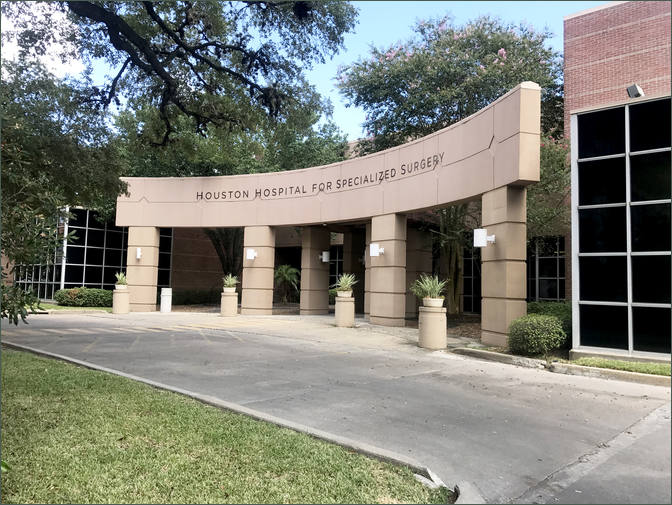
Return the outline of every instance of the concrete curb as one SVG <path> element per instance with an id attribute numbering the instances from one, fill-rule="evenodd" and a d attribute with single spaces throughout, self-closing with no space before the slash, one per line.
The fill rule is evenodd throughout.
<path id="1" fill-rule="evenodd" d="M 490 361 L 494 361 L 506 364 L 521 366 L 529 368 L 545 368 L 545 361 L 536 359 L 517 356 L 490 351 L 472 348 L 454 348 L 449 351 L 453 353 L 482 359 Z"/>
<path id="2" fill-rule="evenodd" d="M 592 377 L 597 377 L 651 385 L 671 387 L 671 377 L 657 375 L 626 371 L 592 367 L 572 364 L 560 363 L 552 363 L 550 367 L 550 371 L 560 373 Z"/>
<path id="3" fill-rule="evenodd" d="M 551 372 L 572 375 L 618 380 L 649 385 L 671 387 L 671 381 L 670 377 L 634 372 L 625 371 L 554 362 L 548 367 L 545 361 L 536 359 L 516 356 L 484 350 L 469 348 L 455 348 L 450 351 L 456 354 L 464 355 L 481 359 L 531 368 L 545 369 Z"/>
<path id="4" fill-rule="evenodd" d="M 198 393 L 91 363 L 66 356 L 3 340 L 2 345 L 19 350 L 30 352 L 39 355 L 64 361 L 91 369 L 113 374 L 152 386 L 156 388 L 169 391 L 193 398 L 203 403 L 222 409 L 238 413 L 285 428 L 306 434 L 315 438 L 339 445 L 371 457 L 394 464 L 407 467 L 420 476 L 419 481 L 434 487 L 445 487 L 452 490 L 457 495 L 456 504 L 468 503 L 481 504 L 486 502 L 474 485 L 466 481 L 460 482 L 452 487 L 446 485 L 432 470 L 413 459 L 391 451 L 290 421 L 211 396 Z"/>

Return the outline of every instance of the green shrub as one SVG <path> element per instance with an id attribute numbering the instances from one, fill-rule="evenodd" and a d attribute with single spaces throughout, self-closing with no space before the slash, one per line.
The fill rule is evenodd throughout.
<path id="1" fill-rule="evenodd" d="M 551 315 L 557 317 L 561 322 L 563 330 L 567 336 L 567 344 L 571 343 L 572 331 L 572 309 L 571 302 L 528 302 L 528 314 L 538 314 Z"/>
<path id="2" fill-rule="evenodd" d="M 66 306 L 87 307 L 112 307 L 113 294 L 111 290 L 81 287 L 68 289 L 58 290 L 54 295 L 54 300 L 60 305 Z"/>
<path id="3" fill-rule="evenodd" d="M 548 315 L 538 314 L 529 314 L 513 321 L 510 326 L 509 331 L 509 348 L 513 353 L 531 356 L 543 355 L 548 361 L 548 356 L 551 351 L 561 348 L 567 338 L 560 321 L 557 317 Z"/>
<path id="4" fill-rule="evenodd" d="M 217 289 L 203 290 L 175 290 L 174 288 L 172 295 L 172 305 L 199 305 L 216 304 L 220 302 L 221 298 L 221 290 Z"/>

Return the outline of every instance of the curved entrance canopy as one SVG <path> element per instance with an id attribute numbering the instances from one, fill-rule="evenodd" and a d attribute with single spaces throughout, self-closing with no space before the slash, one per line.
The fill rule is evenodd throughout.
<path id="1" fill-rule="evenodd" d="M 490 105 L 465 120 L 418 140 L 374 154 L 324 166 L 281 172 L 233 176 L 176 178 L 123 178 L 129 185 L 129 196 L 118 197 L 116 223 L 120 226 L 185 227 L 217 227 L 307 225 L 367 219 L 377 216 L 429 209 L 474 198 L 493 189 L 509 185 L 526 185 L 539 180 L 540 86 L 525 81 Z"/>
<path id="2" fill-rule="evenodd" d="M 407 313 L 415 314 L 416 301 L 407 288 L 420 273 L 432 271 L 431 241 L 408 227 L 406 213 L 440 207 L 482 197 L 482 225 L 498 240 L 482 251 L 482 342 L 506 346 L 509 323 L 526 312 L 526 210 L 526 185 L 539 180 L 540 86 L 526 81 L 481 111 L 458 123 L 416 141 L 378 153 L 325 166 L 283 172 L 221 177 L 178 178 L 126 178 L 130 195 L 117 198 L 117 226 L 129 226 L 127 266 L 131 311 L 156 310 L 159 227 L 244 227 L 241 314 L 271 314 L 273 303 L 274 269 L 277 226 L 301 226 L 301 314 L 328 313 L 329 264 L 322 253 L 329 250 L 330 228 L 322 224 L 356 222 L 360 229 L 344 234 L 344 270 L 358 274 L 360 293 L 356 296 L 372 323 L 403 327 Z"/>

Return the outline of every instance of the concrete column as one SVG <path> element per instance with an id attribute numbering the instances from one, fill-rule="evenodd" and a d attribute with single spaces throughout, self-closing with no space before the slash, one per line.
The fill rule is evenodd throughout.
<path id="1" fill-rule="evenodd" d="M 371 268 L 371 260 L 369 252 L 369 248 L 371 240 L 371 223 L 367 223 L 365 229 L 365 240 L 364 263 L 365 272 L 364 279 L 364 304 L 363 308 L 365 316 L 370 316 L 370 302 L 371 280 L 370 270 Z"/>
<path id="2" fill-rule="evenodd" d="M 322 262 L 321 255 L 323 251 L 329 251 L 330 245 L 330 233 L 326 227 L 318 226 L 302 228 L 302 238 L 300 310 L 300 315 L 327 314 L 329 309 L 329 263 Z"/>
<path id="3" fill-rule="evenodd" d="M 432 271 L 432 239 L 430 232 L 426 232 L 413 228 L 407 228 L 406 263 L 406 319 L 414 319 L 418 314 L 418 308 L 420 304 L 420 300 L 410 291 L 410 287 L 415 280 L 423 273 L 431 275 Z"/>
<path id="4" fill-rule="evenodd" d="M 496 242 L 482 249 L 482 294 L 481 341 L 486 344 L 505 347 L 508 345 L 508 327 L 513 320 L 526 314 L 526 189 L 522 187 L 507 186 L 485 193 L 482 197 L 482 226 L 487 229 L 488 235 L 496 235 Z"/>
<path id="5" fill-rule="evenodd" d="M 377 257 L 370 257 L 371 264 L 370 273 L 370 323 L 391 326 L 405 326 L 406 298 L 406 216 L 399 214 L 388 214 L 386 215 L 373 217 L 371 224 L 371 243 L 378 243 L 384 250 L 384 254 Z"/>
<path id="6" fill-rule="evenodd" d="M 243 273 L 242 288 L 241 314 L 263 314 L 268 315 L 272 314 L 274 278 L 275 240 L 275 230 L 268 226 L 249 226 L 244 229 Z M 247 259 L 246 252 L 249 248 L 257 252 L 257 257 L 253 259 Z"/>
<path id="7" fill-rule="evenodd" d="M 349 232 L 344 233 L 343 250 L 343 269 L 344 273 L 353 273 L 358 281 L 353 288 L 353 296 L 355 299 L 355 311 L 358 313 L 364 313 L 365 273 L 365 267 L 362 258 L 364 257 L 366 244 L 365 234 L 365 230 L 361 229 L 353 229 Z"/>
<path id="8" fill-rule="evenodd" d="M 126 274 L 129 293 L 131 312 L 156 311 L 157 299 L 158 266 L 159 250 L 159 228 L 153 227 L 128 227 L 128 241 Z M 137 251 L 139 247 L 141 257 L 137 259 Z"/>

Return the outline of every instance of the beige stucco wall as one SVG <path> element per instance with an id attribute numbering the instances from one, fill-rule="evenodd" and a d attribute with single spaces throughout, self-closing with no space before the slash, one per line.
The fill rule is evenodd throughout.
<path id="1" fill-rule="evenodd" d="M 525 82 L 474 115 L 456 124 L 416 141 L 367 156 L 320 167 L 274 173 L 221 177 L 168 178 L 124 178 L 129 185 L 129 195 L 118 197 L 116 223 L 120 226 L 198 227 L 254 226 L 291 226 L 341 222 L 439 207 L 452 202 L 471 200 L 490 190 L 510 184 L 523 185 L 539 180 L 539 145 L 540 87 L 534 83 Z"/>

